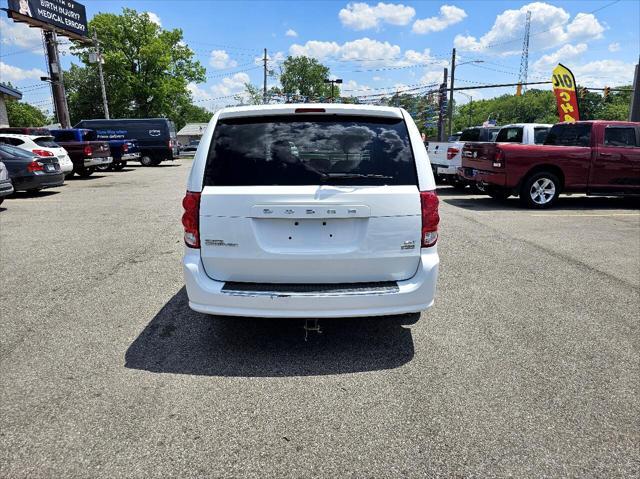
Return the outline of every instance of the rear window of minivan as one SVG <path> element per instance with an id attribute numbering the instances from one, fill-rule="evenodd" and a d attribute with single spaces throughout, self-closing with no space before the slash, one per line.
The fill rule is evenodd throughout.
<path id="1" fill-rule="evenodd" d="M 329 115 L 278 115 L 221 120 L 217 122 L 208 155 L 204 178 L 204 186 L 302 185 L 319 184 L 354 185 L 417 185 L 417 177 L 413 154 L 407 128 L 403 119 Z"/>

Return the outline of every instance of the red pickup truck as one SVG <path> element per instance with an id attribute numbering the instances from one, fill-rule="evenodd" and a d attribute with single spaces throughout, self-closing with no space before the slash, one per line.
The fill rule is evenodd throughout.
<path id="1" fill-rule="evenodd" d="M 480 144 L 470 144 L 463 147 L 462 165 L 458 173 L 467 180 L 477 183 L 494 198 L 502 198 L 517 194 L 524 206 L 532 208 L 547 208 L 553 205 L 561 192 L 616 196 L 629 195 L 640 195 L 640 122 L 608 121 L 598 120 L 556 124 L 552 127 L 543 145 L 500 144 L 487 146 Z"/>

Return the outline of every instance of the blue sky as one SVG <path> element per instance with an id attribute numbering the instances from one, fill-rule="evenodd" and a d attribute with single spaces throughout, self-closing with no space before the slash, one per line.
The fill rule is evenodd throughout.
<path id="1" fill-rule="evenodd" d="M 233 95 L 242 91 L 246 80 L 261 86 L 263 72 L 255 60 L 268 48 L 271 69 L 277 74 L 269 78 L 269 84 L 277 84 L 278 67 L 287 55 L 304 54 L 315 57 L 330 67 L 333 75 L 344 80 L 343 90 L 359 96 L 406 89 L 441 81 L 443 67 L 448 66 L 453 46 L 457 48 L 456 86 L 517 82 L 525 15 L 529 10 L 532 14 L 529 67 L 529 81 L 548 80 L 552 68 L 560 61 L 573 70 L 579 84 L 596 87 L 630 84 L 640 51 L 640 2 L 629 0 L 612 1 L 516 2 L 457 1 L 439 2 L 258 2 L 217 2 L 180 0 L 130 1 L 125 3 L 140 12 L 147 12 L 165 28 L 182 28 L 185 39 L 207 70 L 207 83 L 190 85 L 195 101 L 211 110 L 234 102 Z M 39 32 L 11 22 L 3 15 L 0 25 L 0 81 L 9 81 L 24 89 L 24 100 L 44 109 L 50 108 L 49 89 L 38 80 L 46 69 Z M 123 1 L 84 1 L 89 18 L 99 12 L 120 12 Z M 474 99 L 491 97 L 514 89 L 468 90 Z M 66 50 L 63 58 L 65 66 L 77 60 Z M 456 99 L 464 103 L 468 98 L 461 94 Z"/>

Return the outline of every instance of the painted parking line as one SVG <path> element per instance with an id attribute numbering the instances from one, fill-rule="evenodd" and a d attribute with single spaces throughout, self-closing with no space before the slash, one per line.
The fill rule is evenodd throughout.
<path id="1" fill-rule="evenodd" d="M 604 217 L 625 216 L 640 216 L 640 213 L 620 213 L 598 214 L 558 214 L 550 213 L 548 214 L 533 214 L 530 216 L 543 217 Z"/>

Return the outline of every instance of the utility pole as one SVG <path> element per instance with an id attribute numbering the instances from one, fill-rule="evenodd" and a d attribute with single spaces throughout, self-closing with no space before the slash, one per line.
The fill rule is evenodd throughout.
<path id="1" fill-rule="evenodd" d="M 70 128 L 70 119 L 63 80 L 63 75 L 60 63 L 59 54 L 57 44 L 57 38 L 55 32 L 47 30 L 43 30 L 45 45 L 48 61 L 49 76 L 52 88 L 52 92 L 57 120 L 61 125 L 62 128 Z"/>
<path id="2" fill-rule="evenodd" d="M 268 71 L 267 58 L 267 50 L 268 49 L 264 48 L 263 67 L 263 104 L 267 104 L 267 75 Z"/>
<path id="3" fill-rule="evenodd" d="M 440 86 L 439 91 L 438 104 L 439 108 L 438 123 L 438 141 L 442 142 L 446 140 L 444 140 L 445 130 L 444 125 L 445 117 L 444 104 L 446 101 L 446 95 L 448 75 L 448 69 L 444 68 L 443 82 Z"/>
<path id="4" fill-rule="evenodd" d="M 635 65 L 635 70 L 633 86 L 633 90 L 631 96 L 629 121 L 640 122 L 640 63 Z"/>
<path id="5" fill-rule="evenodd" d="M 94 44 L 96 48 L 97 59 L 98 69 L 101 87 L 103 103 L 103 107 L 105 119 L 110 119 L 108 104 L 105 85 L 102 66 L 102 59 L 101 55 L 100 46 L 97 36 L 97 32 L 94 30 L 93 34 Z"/>
<path id="6" fill-rule="evenodd" d="M 456 50 L 454 47 L 452 51 L 451 68 L 450 93 L 449 97 L 448 110 L 448 135 L 451 136 L 452 132 L 452 127 L 453 105 L 454 82 L 455 70 L 456 54 Z"/>
<path id="7" fill-rule="evenodd" d="M 324 79 L 324 83 L 330 83 L 331 85 L 331 103 L 335 102 L 334 101 L 334 88 L 335 84 L 342 84 L 344 80 L 340 79 L 333 79 L 335 80 L 328 79 Z"/>

